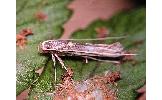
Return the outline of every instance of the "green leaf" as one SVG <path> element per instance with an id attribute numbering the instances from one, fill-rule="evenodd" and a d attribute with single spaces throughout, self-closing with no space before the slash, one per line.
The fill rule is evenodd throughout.
<path id="1" fill-rule="evenodd" d="M 119 100 L 133 100 L 137 97 L 137 93 L 134 91 L 145 84 L 146 73 L 145 60 L 146 62 L 145 55 L 146 50 L 145 45 L 145 8 L 138 8 L 140 9 L 136 9 L 129 12 L 121 13 L 115 16 L 111 19 L 107 21 L 103 21 L 99 20 L 91 24 L 87 29 L 78 31 L 73 34 L 72 38 L 96 38 L 97 33 L 95 32 L 95 28 L 102 27 L 102 26 L 106 27 L 111 31 L 110 36 L 128 36 L 128 37 L 124 39 L 112 40 L 108 40 L 104 41 L 107 43 L 111 43 L 119 41 L 123 44 L 126 50 L 131 50 L 135 49 L 137 54 L 138 54 L 135 58 L 135 63 L 133 62 L 126 62 L 120 66 L 115 65 L 110 63 L 100 62 L 95 61 L 91 60 L 86 64 L 83 60 L 85 59 L 83 58 L 79 58 L 67 57 L 63 58 L 64 61 L 66 66 L 68 66 L 72 68 L 74 72 L 74 80 L 77 81 L 83 80 L 92 77 L 97 74 L 101 74 L 108 70 L 111 71 L 120 71 L 121 73 L 121 80 L 117 81 L 118 85 L 113 88 L 118 89 L 117 95 Z M 42 85 L 38 86 L 35 85 L 35 86 L 32 90 L 30 97 L 31 100 L 35 97 L 40 100 L 45 99 L 52 100 L 53 95 L 51 91 L 47 92 L 45 91 L 47 90 L 42 89 Z M 57 80 L 60 80 L 60 78 L 62 71 L 60 64 L 57 62 L 56 66 L 57 70 Z M 49 81 L 51 80 L 46 80 L 46 78 L 42 78 L 44 80 Z M 143 41 L 140 43 L 135 43 L 139 41 Z M 39 91 L 35 91 L 38 90 L 42 90 L 45 92 Z M 51 72 L 53 70 L 51 67 Z M 47 67 L 47 69 L 50 69 L 50 68 Z M 45 70 L 44 74 L 47 71 Z M 51 74 L 50 76 L 47 77 L 51 77 Z M 46 87 L 46 85 L 43 86 Z M 94 41 L 97 42 L 99 41 Z"/>
<path id="2" fill-rule="evenodd" d="M 17 12 L 16 10 L 17 17 L 16 22 L 17 20 L 17 25 L 16 23 L 17 29 L 17 33 L 18 33 L 23 29 L 27 28 L 31 28 L 33 33 L 33 35 L 28 37 L 28 43 L 25 47 L 24 49 L 19 49 L 21 48 L 17 47 L 16 52 L 16 56 L 17 56 L 16 60 L 17 64 L 17 71 L 16 75 L 17 79 L 16 84 L 16 93 L 17 95 L 21 93 L 22 91 L 26 89 L 31 85 L 32 85 L 35 80 L 38 79 L 38 75 L 36 75 L 35 70 L 36 70 L 42 67 L 46 67 L 46 63 L 48 62 L 48 56 L 44 56 L 40 55 L 37 48 L 38 48 L 39 43 L 45 40 L 50 39 L 57 38 L 61 35 L 62 29 L 62 24 L 69 18 L 70 12 L 70 11 L 66 9 L 66 5 L 72 0 L 66 0 L 62 1 L 58 0 L 33 0 L 35 1 L 27 0 L 17 0 L 17 6 L 16 4 Z M 40 11 L 44 12 L 47 16 L 47 20 L 43 21 L 38 21 L 40 20 L 36 19 L 35 14 Z M 46 88 L 51 88 L 50 86 Z M 46 75 L 45 73 L 45 75 L 43 74 L 45 77 Z"/>
<path id="3" fill-rule="evenodd" d="M 51 96 L 53 95 L 47 95 L 50 93 L 52 94 L 54 87 L 54 75 L 53 62 L 51 61 L 50 60 L 47 64 L 46 68 L 45 69 L 41 75 L 37 82 L 36 82 L 32 85 L 31 90 L 29 95 L 30 95 L 29 99 L 38 98 L 42 100 L 51 100 L 52 98 Z"/>

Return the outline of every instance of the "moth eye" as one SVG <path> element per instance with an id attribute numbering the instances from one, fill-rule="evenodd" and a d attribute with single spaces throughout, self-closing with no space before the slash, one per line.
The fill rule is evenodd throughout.
<path id="1" fill-rule="evenodd" d="M 52 47 L 49 43 L 47 46 L 46 44 L 46 49 L 51 49 Z"/>
<path id="2" fill-rule="evenodd" d="M 50 49 L 50 46 L 48 45 L 47 44 L 46 49 Z"/>
<path id="3" fill-rule="evenodd" d="M 44 49 L 51 49 L 51 44 L 49 43 L 45 43 L 44 47 L 46 48 Z"/>

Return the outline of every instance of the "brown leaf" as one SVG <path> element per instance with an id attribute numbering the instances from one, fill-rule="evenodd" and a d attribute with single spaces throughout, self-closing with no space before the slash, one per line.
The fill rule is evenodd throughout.
<path id="1" fill-rule="evenodd" d="M 30 88 L 29 88 L 25 90 L 20 94 L 16 97 L 16 100 L 27 100 L 29 91 L 30 91 Z"/>
<path id="2" fill-rule="evenodd" d="M 27 29 L 22 29 L 16 36 L 16 45 L 20 47 L 22 49 L 23 49 L 27 42 L 27 38 L 25 38 L 29 35 L 32 35 L 33 33 L 31 29 L 29 28 L 25 28 Z"/>
<path id="3" fill-rule="evenodd" d="M 33 35 L 33 33 L 31 29 L 29 28 L 24 28 L 26 29 L 22 29 L 22 30 L 19 34 L 23 36 Z"/>
<path id="4" fill-rule="evenodd" d="M 61 38 L 62 39 L 66 39 L 70 37 L 72 33 L 76 31 L 77 30 L 81 29 L 85 29 L 89 24 L 98 19 L 106 20 L 110 18 L 115 14 L 122 10 L 126 10 L 131 8 L 132 7 L 132 3 L 129 2 L 129 0 L 74 0 L 71 4 L 67 5 L 69 6 L 67 7 L 73 11 L 73 14 L 69 20 L 65 23 L 63 27 L 64 27 L 64 33 Z"/>
<path id="5" fill-rule="evenodd" d="M 141 94 L 138 98 L 137 100 L 146 100 L 146 85 L 144 85 L 144 86 L 137 90 L 137 92 Z"/>
<path id="6" fill-rule="evenodd" d="M 46 14 L 42 11 L 38 11 L 37 13 L 36 11 L 35 17 L 37 20 L 42 21 L 46 21 L 48 17 L 47 14 Z"/>
<path id="7" fill-rule="evenodd" d="M 44 69 L 44 67 L 41 67 L 41 68 L 35 71 L 35 72 L 39 74 L 39 77 L 41 75 Z"/>

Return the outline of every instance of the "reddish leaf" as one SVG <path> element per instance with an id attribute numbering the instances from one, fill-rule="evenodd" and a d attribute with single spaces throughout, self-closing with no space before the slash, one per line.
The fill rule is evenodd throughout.
<path id="1" fill-rule="evenodd" d="M 66 38 L 66 39 L 70 37 L 72 33 L 73 33 L 77 30 L 86 28 L 89 24 L 98 19 L 102 19 L 103 20 L 111 18 L 113 15 L 122 10 L 124 10 L 128 9 L 132 7 L 132 3 L 129 2 L 129 0 L 97 0 L 75 0 L 67 7 L 73 11 L 73 14 L 67 23 L 64 24 L 64 33 L 62 37 L 60 38 Z"/>
<path id="2" fill-rule="evenodd" d="M 19 31 L 21 32 L 17 34 L 16 37 L 16 45 L 20 47 L 22 49 L 23 49 L 27 42 L 27 38 L 25 38 L 29 35 L 32 35 L 33 33 L 31 29 L 29 28 L 25 28 L 27 29 L 22 29 L 22 31 Z"/>
<path id="3" fill-rule="evenodd" d="M 28 95 L 30 88 L 29 88 L 25 90 L 20 94 L 16 97 L 16 100 L 27 100 L 28 96 Z"/>
<path id="4" fill-rule="evenodd" d="M 48 17 L 47 14 L 46 15 L 43 11 L 39 11 L 35 14 L 35 18 L 40 21 L 46 21 Z"/>

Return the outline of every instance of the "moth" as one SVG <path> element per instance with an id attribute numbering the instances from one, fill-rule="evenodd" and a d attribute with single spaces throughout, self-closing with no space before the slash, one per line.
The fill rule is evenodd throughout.
<path id="1" fill-rule="evenodd" d="M 57 59 L 60 63 L 63 69 L 64 68 L 67 72 L 68 70 L 65 65 L 63 61 L 60 57 L 61 56 L 77 56 L 82 57 L 86 59 L 86 64 L 88 61 L 87 59 L 97 60 L 100 61 L 104 61 L 96 58 L 99 57 L 116 58 L 127 56 L 125 55 L 136 55 L 134 54 L 127 54 L 124 49 L 122 45 L 118 42 L 110 44 L 98 44 L 86 43 L 82 43 L 71 41 L 74 39 L 69 39 L 67 40 L 47 40 L 39 44 L 38 49 L 39 52 L 42 53 L 50 53 L 52 56 L 52 58 L 54 66 L 55 66 L 56 60 Z M 117 61 L 107 60 L 107 62 L 119 63 L 119 61 Z M 56 67 L 55 69 L 55 83 L 56 81 Z M 102 40 L 106 38 L 104 38 L 100 38 L 96 40 Z M 79 39 L 82 40 L 87 40 L 85 39 Z M 96 39 L 92 39 L 90 40 L 94 40 Z"/>
<path id="2" fill-rule="evenodd" d="M 99 44 L 85 43 L 81 43 L 75 42 L 68 40 L 48 40 L 41 43 L 40 42 L 39 48 L 39 52 L 44 53 L 50 53 L 52 55 L 52 59 L 54 62 L 54 66 L 55 64 L 55 59 L 56 57 L 61 64 L 63 68 L 67 69 L 64 64 L 62 58 L 61 60 L 60 56 L 79 56 L 87 59 L 100 60 L 95 57 L 103 57 L 114 58 L 121 57 L 127 55 L 134 55 L 132 54 L 126 54 L 122 45 L 118 42 L 111 44 Z M 119 62 L 117 61 L 109 61 L 112 62 Z"/>

